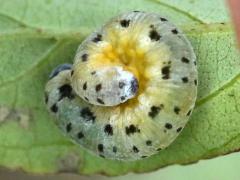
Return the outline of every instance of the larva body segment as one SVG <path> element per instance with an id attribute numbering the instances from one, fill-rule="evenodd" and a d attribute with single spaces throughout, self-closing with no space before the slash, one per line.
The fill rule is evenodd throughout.
<path id="1" fill-rule="evenodd" d="M 74 142 L 102 157 L 126 161 L 139 159 L 148 157 L 169 146 L 182 130 L 187 122 L 194 106 L 197 93 L 197 81 L 196 58 L 191 45 L 182 32 L 165 18 L 157 14 L 141 12 L 128 12 L 112 19 L 101 28 L 92 34 L 79 46 L 72 68 L 59 68 L 54 71 L 61 70 L 50 79 L 46 86 L 47 105 L 49 110 L 56 116 L 56 122 L 62 131 Z"/>

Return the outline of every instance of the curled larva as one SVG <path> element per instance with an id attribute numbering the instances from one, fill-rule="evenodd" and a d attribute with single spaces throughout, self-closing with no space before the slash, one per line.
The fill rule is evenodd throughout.
<path id="1" fill-rule="evenodd" d="M 45 90 L 47 108 L 56 116 L 56 123 L 64 133 L 74 142 L 102 157 L 113 159 L 129 161 L 148 157 L 169 146 L 182 130 L 187 122 L 194 106 L 197 93 L 197 81 L 196 58 L 190 43 L 179 29 L 165 18 L 157 14 L 135 11 L 120 15 L 112 19 L 81 43 L 76 54 L 73 65 L 65 64 L 58 66 L 51 74 Z"/>

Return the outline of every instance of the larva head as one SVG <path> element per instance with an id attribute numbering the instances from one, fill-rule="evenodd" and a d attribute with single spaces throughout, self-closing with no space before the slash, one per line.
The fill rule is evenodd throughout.
<path id="1" fill-rule="evenodd" d="M 82 73 L 77 73 L 79 67 L 80 68 L 85 69 L 79 65 L 74 72 L 75 72 L 72 76 L 72 84 L 77 94 L 85 100 L 92 104 L 106 106 L 114 106 L 124 102 L 132 98 L 137 94 L 138 88 L 138 81 L 131 72 L 125 70 L 120 66 L 107 66 L 97 70 L 91 73 L 87 72 L 86 74 Z"/>

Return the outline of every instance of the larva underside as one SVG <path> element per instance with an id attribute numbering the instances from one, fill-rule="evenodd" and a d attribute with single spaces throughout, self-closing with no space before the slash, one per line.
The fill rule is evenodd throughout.
<path id="1" fill-rule="evenodd" d="M 182 130 L 187 122 L 194 106 L 197 93 L 197 81 L 196 58 L 191 45 L 182 32 L 165 18 L 157 14 L 135 11 L 120 15 L 112 19 L 101 28 L 89 36 L 79 47 L 73 65 L 62 65 L 54 70 L 46 86 L 46 101 L 48 109 L 56 116 L 56 122 L 62 131 L 74 142 L 102 157 L 113 159 L 129 161 L 148 157 L 169 146 Z"/>

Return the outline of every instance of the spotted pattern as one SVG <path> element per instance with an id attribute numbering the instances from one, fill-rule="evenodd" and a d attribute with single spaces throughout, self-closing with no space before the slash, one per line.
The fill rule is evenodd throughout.
<path id="1" fill-rule="evenodd" d="M 134 11 L 119 16 L 108 23 L 101 29 L 90 35 L 80 46 L 75 57 L 74 65 L 68 64 L 61 65 L 54 69 L 50 76 L 44 92 L 45 102 L 50 112 L 57 118 L 56 123 L 63 132 L 75 142 L 83 146 L 100 157 L 127 161 L 146 158 L 157 153 L 168 146 L 182 131 L 189 117 L 192 113 L 196 98 L 197 83 L 196 58 L 190 45 L 180 29 L 171 24 L 166 18 L 158 15 L 138 11 Z M 136 44 L 133 37 L 130 42 L 137 45 L 140 55 L 143 51 L 143 57 L 150 61 L 149 65 L 145 62 L 136 65 L 137 73 L 132 77 L 125 75 L 130 79 L 119 79 L 113 89 L 109 89 L 109 85 L 110 79 L 101 79 L 103 70 L 94 64 L 96 48 L 100 58 L 103 48 L 107 44 L 111 45 L 114 50 L 114 38 L 107 38 L 109 31 L 104 30 L 112 30 L 118 35 L 118 40 L 124 40 L 123 37 L 132 36 L 137 38 Z M 114 106 L 108 106 L 108 102 L 106 98 L 116 96 L 121 104 Z M 126 94 L 120 94 L 113 96 L 119 92 L 128 91 L 136 96 L 130 100 Z M 120 60 L 126 58 L 131 55 L 136 58 L 134 52 L 129 52 L 128 56 L 122 55 Z M 132 61 L 124 63 L 123 67 L 130 71 L 133 69 L 127 67 Z M 79 79 L 79 87 L 74 86 L 74 81 L 77 76 Z M 119 52 L 126 52 L 119 45 Z M 146 51 L 139 47 L 153 48 Z M 144 60 L 138 57 L 136 63 Z M 110 56 L 115 55 L 110 53 L 105 56 Z M 100 66 L 104 67 L 104 63 L 101 62 Z M 140 46 L 143 41 L 145 46 Z M 153 61 L 155 57 L 158 61 Z M 138 66 L 142 68 L 140 72 Z M 81 89 L 82 94 L 78 94 Z M 95 106 L 92 101 L 96 102 Z M 138 33 L 141 34 L 138 38 Z"/>
<path id="2" fill-rule="evenodd" d="M 166 79 L 165 80 L 170 78 L 170 66 L 164 66 L 161 71 L 162 71 L 162 79 Z"/>
<path id="3" fill-rule="evenodd" d="M 130 20 L 129 20 L 124 19 L 120 21 L 121 26 L 125 28 L 129 26 L 130 22 Z"/>

